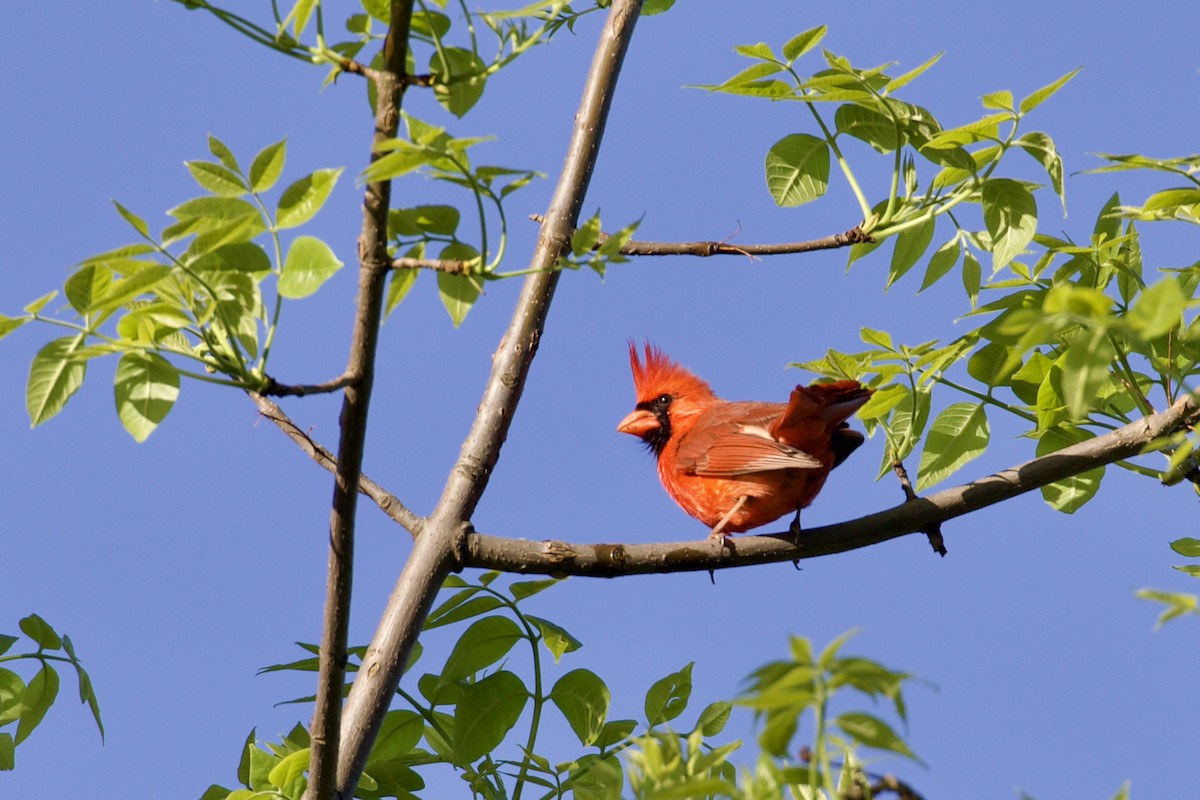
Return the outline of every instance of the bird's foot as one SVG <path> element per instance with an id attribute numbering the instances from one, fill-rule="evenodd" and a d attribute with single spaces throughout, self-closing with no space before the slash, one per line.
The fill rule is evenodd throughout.
<path id="1" fill-rule="evenodd" d="M 793 540 L 794 543 L 798 543 L 800 535 L 802 531 L 800 523 L 800 512 L 798 510 L 794 519 L 789 527 L 789 534 Z"/>
<path id="2" fill-rule="evenodd" d="M 734 505 L 717 523 L 711 530 L 708 538 L 711 540 L 719 540 L 722 547 L 729 546 L 728 535 L 725 530 L 734 516 L 739 512 L 749 499 L 749 496 L 742 495 Z"/>

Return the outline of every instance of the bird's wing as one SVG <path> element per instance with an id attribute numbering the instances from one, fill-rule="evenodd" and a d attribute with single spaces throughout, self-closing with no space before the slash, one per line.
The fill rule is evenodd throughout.
<path id="1" fill-rule="evenodd" d="M 777 440 L 769 433 L 769 429 L 784 411 L 784 404 L 760 403 L 726 403 L 707 411 L 681 439 L 675 455 L 677 465 L 686 472 L 705 476 L 728 477 L 781 469 L 811 469 L 824 467 L 820 460 L 808 453 Z"/>

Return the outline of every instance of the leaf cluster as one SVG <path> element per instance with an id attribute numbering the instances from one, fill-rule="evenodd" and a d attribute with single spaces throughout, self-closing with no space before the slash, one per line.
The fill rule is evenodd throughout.
<path id="1" fill-rule="evenodd" d="M 15 671 L 0 666 L 0 771 L 13 769 L 15 765 L 15 748 L 29 737 L 39 725 L 57 698 L 60 687 L 60 678 L 54 666 L 55 662 L 73 667 L 77 675 L 79 700 L 89 707 L 102 739 L 104 732 L 98 701 L 89 675 L 79 660 L 70 637 L 59 633 L 36 613 L 19 620 L 20 632 L 37 648 L 29 652 L 11 653 L 11 648 L 22 640 L 20 636 L 0 634 L 0 663 L 23 661 L 37 662 L 39 668 L 27 682 Z M 16 725 L 15 733 L 1 729 Z"/>

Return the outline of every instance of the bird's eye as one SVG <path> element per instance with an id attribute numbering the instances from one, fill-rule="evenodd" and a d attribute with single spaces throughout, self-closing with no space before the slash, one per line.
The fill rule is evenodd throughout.
<path id="1" fill-rule="evenodd" d="M 662 408 L 669 406 L 673 398 L 670 394 L 663 393 L 654 402 L 655 405 Z"/>

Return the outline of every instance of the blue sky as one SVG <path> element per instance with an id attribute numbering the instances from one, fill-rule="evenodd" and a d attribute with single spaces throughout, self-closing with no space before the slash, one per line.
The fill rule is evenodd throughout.
<path id="1" fill-rule="evenodd" d="M 837 557 L 725 573 L 568 582 L 530 607 L 570 629 L 586 646 L 563 667 L 588 666 L 611 684 L 615 716 L 635 716 L 651 681 L 696 660 L 693 716 L 708 700 L 733 697 L 752 668 L 786 654 L 789 633 L 823 643 L 853 627 L 862 631 L 847 648 L 922 677 L 909 691 L 910 743 L 929 767 L 882 761 L 929 798 L 1108 797 L 1128 778 L 1136 797 L 1177 796 L 1194 781 L 1197 630 L 1190 620 L 1152 631 L 1157 609 L 1132 597 L 1142 585 L 1190 591 L 1166 542 L 1195 532 L 1196 495 L 1110 469 L 1099 498 L 1071 517 L 1052 512 L 1036 494 L 947 524 L 945 560 L 917 536 Z M 239 746 L 252 726 L 268 737 L 308 718 L 308 707 L 273 705 L 311 689 L 295 677 L 254 676 L 258 667 L 299 657 L 293 641 L 318 639 L 331 481 L 233 391 L 186 382 L 172 415 L 145 444 L 134 444 L 113 413 L 112 364 L 94 363 L 85 386 L 58 418 L 30 431 L 23 391 L 30 358 L 52 334 L 29 326 L 0 343 L 0 441 L 5 445 L 0 632 L 35 610 L 72 637 L 98 689 L 109 737 L 104 747 L 66 679 L 62 700 L 0 778 L 4 797 L 198 796 L 211 781 L 232 783 Z M 1054 137 L 1071 173 L 1098 165 L 1094 152 L 1194 153 L 1200 125 L 1200 66 L 1190 3 L 1166 2 L 1108 11 L 1091 2 L 924 5 L 681 2 L 671 13 L 639 23 L 586 207 L 614 228 L 644 216 L 639 239 L 788 242 L 843 231 L 860 221 L 850 194 L 836 183 L 822 203 L 779 210 L 764 189 L 762 159 L 772 142 L 809 124 L 793 106 L 711 95 L 683 86 L 719 82 L 745 65 L 731 48 L 829 24 L 825 46 L 863 65 L 898 60 L 905 69 L 944 49 L 944 58 L 906 94 L 951 126 L 980 116 L 979 95 L 1004 88 L 1022 96 L 1082 64 L 1085 70 L 1030 121 Z M 349 75 L 322 91 L 323 72 L 250 45 L 203 15 L 162 3 L 15 6 L 7 11 L 0 211 L 0 313 L 10 313 L 60 284 L 78 260 L 134 239 L 109 202 L 113 197 L 162 228 L 165 210 L 198 193 L 182 161 L 207 158 L 206 133 L 217 134 L 246 162 L 264 145 L 288 137 L 287 181 L 319 167 L 347 167 L 330 203 L 309 228 L 351 265 L 360 218 L 354 175 L 364 164 L 371 130 L 361 82 Z M 785 365 L 857 346 L 860 327 L 884 328 L 904 342 L 954 338 L 964 299 L 952 280 L 918 296 L 919 270 L 883 294 L 886 254 L 861 261 L 847 275 L 844 253 L 822 253 L 765 260 L 643 260 L 613 268 L 603 282 L 588 273 L 564 276 L 519 414 L 474 525 L 487 533 L 580 541 L 673 541 L 706 535 L 662 493 L 650 457 L 614 427 L 633 405 L 625 341 L 651 339 L 731 399 L 782 399 L 803 376 Z M 472 415 L 519 284 L 494 282 L 460 329 L 453 330 L 427 274 L 384 326 L 365 471 L 422 514 L 433 507 Z M 457 122 L 416 91 L 405 108 L 462 136 L 497 135 L 478 151 L 489 162 L 556 173 L 599 21 L 595 14 L 494 79 L 478 111 Z M 321 382 L 343 368 L 356 276 L 347 267 L 315 297 L 290 304 L 271 370 L 283 382 Z M 408 549 L 407 535 L 372 507 L 362 506 L 351 640 L 367 642 Z M 807 526 L 836 521 L 898 503 L 895 481 L 873 482 L 883 444 L 873 438 L 838 471 L 805 517 Z M 1070 178 L 1066 219 L 1049 193 L 1038 194 L 1044 229 L 1086 238 L 1100 205 L 1117 189 L 1136 202 L 1159 185 L 1136 176 Z M 993 448 L 952 480 L 962 481 L 1032 458 L 1032 445 L 1009 420 L 992 417 Z M 509 269 L 522 267 L 537 231 L 523 216 L 545 210 L 552 184 L 544 180 L 513 196 Z M 1196 237 L 1151 225 L 1142 236 L 1148 267 L 1193 264 Z M 318 396 L 284 406 L 321 441 L 336 443 L 338 399 Z M 398 204 L 456 199 L 418 176 L 396 186 Z M 754 735 L 744 715 L 731 722 L 730 737 Z"/>

